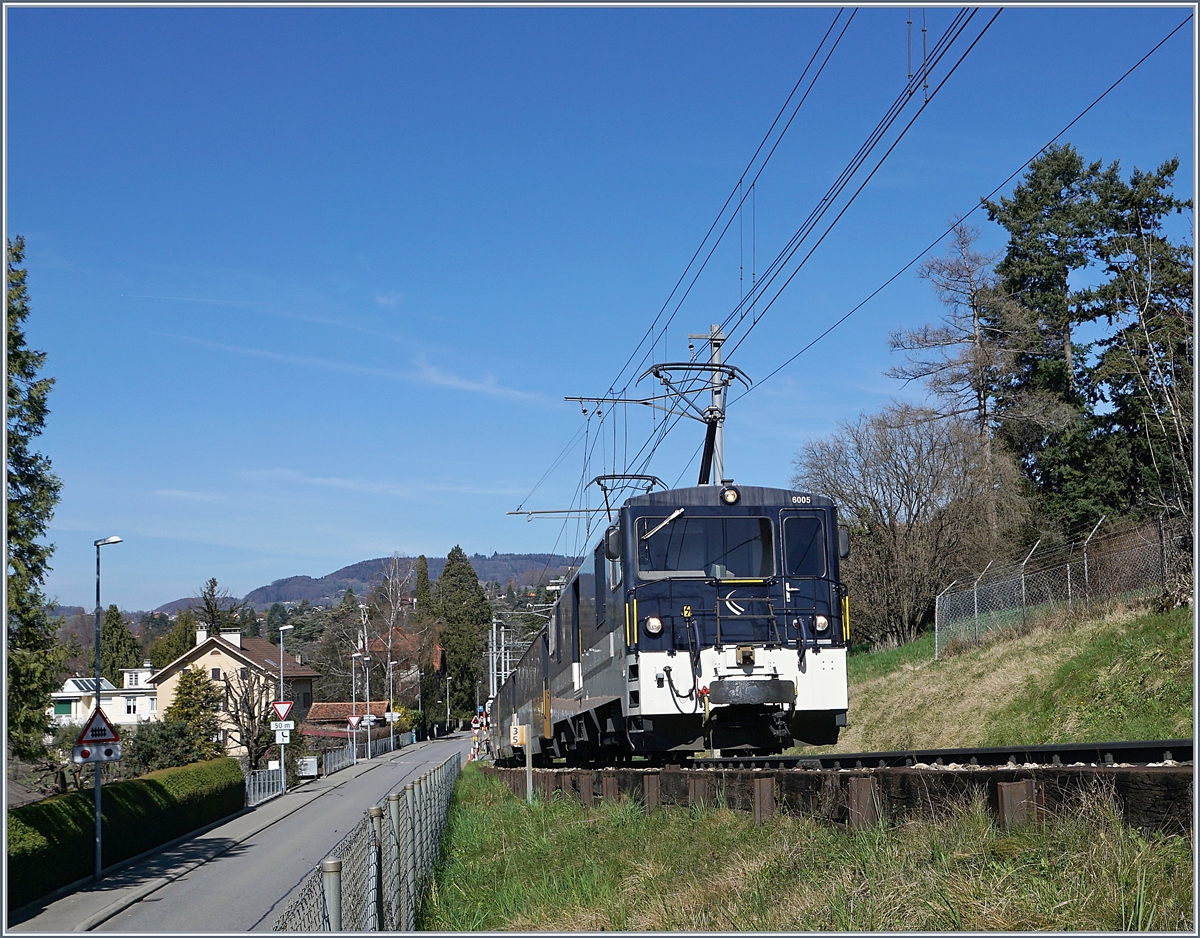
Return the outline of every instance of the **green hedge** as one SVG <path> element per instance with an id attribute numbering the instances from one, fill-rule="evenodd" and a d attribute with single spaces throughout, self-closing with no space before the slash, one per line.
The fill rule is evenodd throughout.
<path id="1" fill-rule="evenodd" d="M 154 772 L 139 778 L 105 785 L 102 798 L 102 864 L 106 867 L 139 854 L 241 810 L 244 806 L 244 777 L 236 759 L 220 758 Z M 7 811 L 8 888 L 7 904 L 10 911 L 94 872 L 94 796 L 91 790 L 64 794 Z"/>

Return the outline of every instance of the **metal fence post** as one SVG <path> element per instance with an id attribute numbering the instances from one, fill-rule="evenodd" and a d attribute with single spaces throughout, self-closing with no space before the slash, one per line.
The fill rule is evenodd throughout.
<path id="1" fill-rule="evenodd" d="M 1026 565 L 1040 544 L 1040 537 L 1021 564 L 1021 594 L 1022 624 L 1023 628 L 1027 626 L 1026 613 L 1026 582 L 1025 575 Z"/>
<path id="2" fill-rule="evenodd" d="M 1165 511 L 1157 517 L 1157 529 L 1159 541 L 1160 553 L 1160 565 L 1162 581 L 1162 585 L 1164 593 L 1169 589 L 1168 578 L 1168 571 L 1165 542 L 1164 519 Z"/>
<path id="3" fill-rule="evenodd" d="M 1085 603 L 1086 607 L 1090 612 L 1090 578 L 1088 554 L 1088 544 L 1107 516 L 1102 516 L 1093 528 L 1085 540 L 1082 548 L 1085 579 Z"/>
<path id="4" fill-rule="evenodd" d="M 391 875 L 393 885 L 391 891 L 391 930 L 407 930 L 401 923 L 402 896 L 404 892 L 401 844 L 400 809 L 401 793 L 393 792 L 387 795 L 389 816 L 392 834 L 392 866 Z"/>
<path id="5" fill-rule="evenodd" d="M 341 876 L 342 860 L 337 858 L 329 857 L 322 860 L 321 867 L 323 878 L 324 892 L 328 930 L 338 932 L 342 931 L 341 914 Z"/>
<path id="6" fill-rule="evenodd" d="M 942 618 L 940 613 L 942 597 L 959 581 L 955 579 L 944 589 L 938 595 L 935 600 L 935 659 L 937 659 L 940 649 L 940 633 Z"/>
<path id="7" fill-rule="evenodd" d="M 407 840 L 405 852 L 406 870 L 406 902 L 405 915 L 406 927 L 410 930 L 415 927 L 416 897 L 416 838 L 415 815 L 415 786 L 411 783 L 405 786 L 404 792 L 406 808 L 406 826 Z"/>
<path id="8" fill-rule="evenodd" d="M 382 931 L 382 826 L 383 808 L 374 804 L 368 810 L 374 844 L 368 841 L 369 853 L 369 883 L 368 894 L 369 908 L 368 929 L 374 931 Z"/>
<path id="9" fill-rule="evenodd" d="M 978 583 L 991 567 L 993 561 L 989 561 L 989 563 L 976 579 L 974 585 L 974 636 L 976 643 L 979 637 L 978 608 Z"/>

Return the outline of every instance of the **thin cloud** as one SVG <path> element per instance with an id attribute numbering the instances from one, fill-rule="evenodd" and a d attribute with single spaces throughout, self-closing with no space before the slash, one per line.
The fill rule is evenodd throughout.
<path id="1" fill-rule="evenodd" d="M 540 402 L 545 400 L 540 394 L 522 391 L 500 385 L 489 375 L 482 381 L 473 381 L 461 378 L 422 361 L 416 362 L 416 372 L 404 372 L 358 364 L 237 346 L 168 333 L 154 333 L 170 338 L 209 348 L 291 364 L 345 373 L 359 374 L 416 383 L 427 386 L 441 387 L 513 400 Z"/>
<path id="2" fill-rule="evenodd" d="M 265 304 L 251 301 L 227 300 L 212 298 L 182 297 L 154 295 L 119 294 L 123 297 L 212 304 L 237 307 L 269 316 L 320 325 L 327 325 L 393 341 L 398 343 L 409 341 L 404 337 L 338 320 L 269 308 Z M 389 295 L 396 298 L 397 303 L 402 300 L 402 294 Z M 382 302 L 383 297 L 376 300 Z"/>
<path id="3" fill-rule="evenodd" d="M 382 306 L 390 308 L 394 308 L 403 303 L 405 294 L 396 292 L 382 295 L 377 295 L 375 298 L 376 303 Z"/>
<path id="4" fill-rule="evenodd" d="M 214 504 L 225 504 L 228 500 L 223 496 L 215 494 L 181 490 L 156 490 L 154 494 L 161 497 Z"/>
<path id="5" fill-rule="evenodd" d="M 417 363 L 417 382 L 427 385 L 450 388 L 517 400 L 536 400 L 542 397 L 538 394 L 520 391 L 499 385 L 490 374 L 481 381 L 472 381 L 444 371 L 422 360 Z"/>
<path id="6" fill-rule="evenodd" d="M 509 497 L 521 494 L 520 490 L 513 488 L 502 489 L 409 480 L 401 482 L 385 482 L 339 477 L 308 476 L 291 469 L 276 468 L 263 470 L 248 470 L 238 474 L 247 481 L 265 481 L 286 482 L 372 494 L 408 498 L 412 498 L 432 492 L 442 493 Z"/>

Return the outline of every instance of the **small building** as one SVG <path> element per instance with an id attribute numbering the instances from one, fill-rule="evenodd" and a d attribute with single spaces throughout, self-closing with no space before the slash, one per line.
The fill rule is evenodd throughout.
<path id="1" fill-rule="evenodd" d="M 368 709 L 364 701 L 353 702 L 315 702 L 308 711 L 303 724 L 298 724 L 299 729 L 314 748 L 320 751 L 327 751 L 348 745 L 353 735 L 349 730 L 349 719 L 350 715 L 367 716 Z M 384 736 L 388 727 L 384 717 L 388 704 L 386 700 L 371 700 L 369 712 L 374 719 L 373 738 L 381 735 L 380 728 L 384 729 Z M 358 731 L 357 737 L 360 742 L 367 740 L 367 725 L 364 718 Z"/>
<path id="2" fill-rule="evenodd" d="M 100 678 L 100 707 L 109 721 L 119 727 L 128 727 L 158 719 L 156 689 L 148 679 L 154 670 L 148 661 L 142 667 L 121 669 L 123 687 L 117 688 L 106 678 Z M 52 703 L 47 712 L 55 726 L 76 725 L 82 727 L 96 707 L 95 678 L 75 676 L 66 680 L 62 689 L 51 694 Z"/>
<path id="3" fill-rule="evenodd" d="M 282 655 L 284 696 L 279 697 L 281 652 L 279 647 L 260 637 L 243 636 L 238 630 L 223 631 L 218 635 L 210 635 L 207 629 L 197 629 L 196 646 L 148 678 L 157 690 L 158 706 L 164 714 L 173 703 L 180 676 L 187 669 L 199 669 L 223 689 L 226 706 L 231 696 L 254 684 L 266 697 L 294 700 L 294 707 L 290 719 L 301 721 L 312 704 L 312 683 L 320 674 L 284 651 Z M 233 723 L 225 715 L 221 737 L 231 755 L 239 755 L 243 748 L 229 737 Z"/>
<path id="4" fill-rule="evenodd" d="M 82 726 L 96 707 L 96 679 L 92 677 L 76 677 L 66 679 L 62 689 L 51 694 L 52 704 L 46 711 L 55 726 L 77 725 Z M 108 720 L 115 724 L 128 724 L 137 720 L 130 720 L 125 716 L 123 699 L 118 702 L 117 689 L 108 679 L 101 677 L 100 682 L 100 706 Z"/>

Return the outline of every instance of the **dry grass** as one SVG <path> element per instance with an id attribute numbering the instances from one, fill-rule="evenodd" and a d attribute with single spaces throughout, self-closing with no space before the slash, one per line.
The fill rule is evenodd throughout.
<path id="1" fill-rule="evenodd" d="M 1031 628 L 1022 634 L 964 650 L 952 656 L 904 665 L 889 673 L 851 684 L 849 721 L 836 746 L 821 751 L 879 751 L 910 748 L 948 748 L 981 744 L 987 735 L 990 715 L 1018 698 L 1030 682 L 1044 681 L 1064 662 L 1088 647 L 1099 635 L 1130 619 L 1134 615 L 1126 610 L 1094 621 L 1054 623 Z"/>

